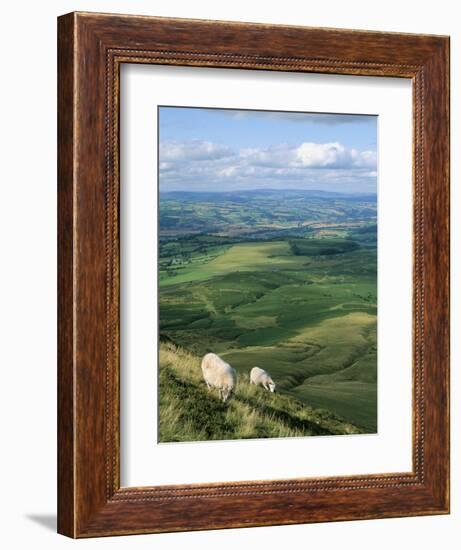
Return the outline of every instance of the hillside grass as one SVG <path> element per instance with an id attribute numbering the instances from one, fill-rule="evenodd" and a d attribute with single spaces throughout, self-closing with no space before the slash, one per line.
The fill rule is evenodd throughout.
<path id="1" fill-rule="evenodd" d="M 313 326 L 306 326 L 295 335 L 287 338 L 274 345 L 250 345 L 221 352 L 221 356 L 239 372 L 246 373 L 249 366 L 260 365 L 267 368 L 280 388 L 297 399 L 312 406 L 328 409 L 362 428 L 368 433 L 375 433 L 377 429 L 377 383 L 376 316 L 363 312 L 349 312 L 345 315 L 325 320 Z"/>
<path id="2" fill-rule="evenodd" d="M 239 373 L 237 387 L 232 397 L 225 403 L 221 403 L 216 390 L 208 391 L 202 377 L 199 357 L 170 342 L 161 342 L 160 347 L 159 378 L 159 442 L 168 442 L 290 437 L 356 434 L 365 432 L 364 430 L 344 420 L 332 412 L 303 403 L 288 393 L 271 393 L 249 384 L 249 377 L 247 373 Z"/>
<path id="3" fill-rule="evenodd" d="M 317 193 L 266 191 L 258 192 L 212 193 L 168 193 L 161 196 L 159 256 L 159 338 L 177 345 L 177 360 L 161 367 L 160 375 L 169 394 L 163 398 L 163 414 L 169 407 L 172 427 L 175 415 L 181 409 L 181 425 L 187 420 L 184 410 L 168 403 L 201 397 L 204 410 L 187 421 L 196 425 L 183 433 L 205 430 L 203 438 L 222 437 L 225 432 L 246 433 L 243 422 L 234 418 L 244 410 L 249 425 L 248 399 L 278 400 L 284 398 L 315 410 L 324 409 L 368 433 L 377 432 L 377 248 L 376 197 Z M 209 412 L 223 406 L 203 390 L 200 369 L 194 368 L 196 381 L 180 372 L 176 363 L 187 362 L 185 349 L 190 353 L 194 363 L 207 352 L 217 353 L 236 369 L 242 384 L 252 366 L 258 365 L 268 370 L 274 378 L 281 393 L 275 396 L 255 394 L 235 398 L 220 414 Z M 217 425 L 208 425 L 203 418 L 221 418 Z M 300 428 L 285 422 L 282 430 Z M 252 423 L 265 423 L 254 413 Z"/>
<path id="4" fill-rule="evenodd" d="M 255 364 L 264 367 L 274 376 L 280 388 L 306 404 L 330 410 L 370 433 L 376 433 L 377 427 L 376 248 L 361 248 L 338 254 L 306 257 L 294 255 L 288 242 L 277 241 L 268 243 L 257 242 L 232 245 L 204 266 L 200 265 L 198 279 L 184 271 L 184 275 L 195 279 L 160 287 L 160 334 L 199 357 L 211 351 L 219 354 L 243 375 Z M 205 267 L 207 279 L 201 280 Z M 328 239 L 320 239 L 323 247 Z"/>

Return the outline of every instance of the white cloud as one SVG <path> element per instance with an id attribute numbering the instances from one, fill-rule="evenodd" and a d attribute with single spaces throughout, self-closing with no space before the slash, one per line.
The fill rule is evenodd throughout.
<path id="1" fill-rule="evenodd" d="M 376 166 L 376 153 L 372 151 L 364 151 L 360 152 L 354 149 L 348 149 L 340 143 L 336 142 L 323 144 L 308 142 L 300 145 L 296 151 L 296 162 L 306 167 L 317 168 L 333 167 L 340 168 L 363 168 L 365 167 L 372 168 Z"/>
<path id="2" fill-rule="evenodd" d="M 219 176 L 222 176 L 227 178 L 232 176 L 235 175 L 236 171 L 236 166 L 229 166 L 219 170 L 217 172 Z"/>
<path id="3" fill-rule="evenodd" d="M 314 168 L 336 168 L 341 169 L 368 168 L 372 168 L 376 167 L 376 153 L 373 151 L 358 151 L 354 149 L 349 149 L 337 142 L 329 143 L 321 143 L 305 142 L 297 147 L 291 147 L 287 145 L 281 145 L 275 146 L 265 149 L 244 149 L 240 151 L 240 156 L 245 163 L 255 165 L 273 167 Z"/>
<path id="4" fill-rule="evenodd" d="M 197 161 L 217 159 L 228 157 L 233 154 L 232 150 L 227 146 L 206 141 L 193 140 L 184 142 L 170 141 L 164 142 L 160 144 L 160 162 L 169 161 L 183 162 L 188 161 Z"/>
<path id="5" fill-rule="evenodd" d="M 264 149 L 260 148 L 242 149 L 240 152 L 240 156 L 242 163 L 256 166 L 279 167 L 286 166 L 294 160 L 294 155 L 295 149 L 284 144 L 283 144 Z"/>
<path id="6" fill-rule="evenodd" d="M 348 148 L 339 142 L 325 143 L 305 142 L 295 146 L 284 144 L 275 145 L 268 148 L 247 148 L 235 152 L 228 146 L 205 141 L 188 141 L 186 142 L 166 142 L 160 145 L 160 169 L 161 185 L 163 189 L 186 188 L 213 188 L 217 189 L 271 187 L 304 187 L 329 189 L 332 185 L 336 189 L 350 185 L 360 186 L 369 185 L 368 191 L 373 191 L 373 186 L 376 179 L 376 151 L 364 151 Z"/>

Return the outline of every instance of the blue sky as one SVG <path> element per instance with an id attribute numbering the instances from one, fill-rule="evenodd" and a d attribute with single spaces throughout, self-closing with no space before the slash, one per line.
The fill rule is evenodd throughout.
<path id="1" fill-rule="evenodd" d="M 333 114 L 229 110 L 180 107 L 159 107 L 159 170 L 161 191 L 176 190 L 188 190 L 225 191 L 245 189 L 277 188 L 282 189 L 316 189 L 325 191 L 356 192 L 376 193 L 377 173 L 377 116 Z"/>

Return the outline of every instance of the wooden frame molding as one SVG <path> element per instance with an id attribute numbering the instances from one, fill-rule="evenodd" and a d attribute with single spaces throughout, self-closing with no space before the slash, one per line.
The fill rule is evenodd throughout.
<path id="1" fill-rule="evenodd" d="M 83 13 L 71 13 L 58 19 L 58 143 L 58 513 L 58 532 L 71 537 L 83 537 L 329 521 L 449 513 L 449 41 L 448 37 L 343 30 Z M 414 129 L 413 168 L 414 177 L 413 352 L 413 471 L 349 477 L 288 479 L 274 481 L 120 488 L 119 457 L 119 78 L 121 62 L 357 75 L 405 77 L 413 80 Z"/>

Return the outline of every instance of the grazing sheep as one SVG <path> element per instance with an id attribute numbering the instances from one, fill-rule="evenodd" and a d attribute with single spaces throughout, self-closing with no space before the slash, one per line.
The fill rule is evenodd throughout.
<path id="1" fill-rule="evenodd" d="M 202 373 L 208 389 L 217 388 L 221 399 L 225 403 L 232 393 L 236 385 L 237 377 L 236 372 L 229 364 L 224 361 L 217 355 L 213 353 L 208 353 L 203 357 L 201 365 Z"/>
<path id="2" fill-rule="evenodd" d="M 267 390 L 273 392 L 275 391 L 276 386 L 271 377 L 266 371 L 258 367 L 254 367 L 251 371 L 250 376 L 250 383 L 257 385 L 255 386 L 261 385 Z"/>

